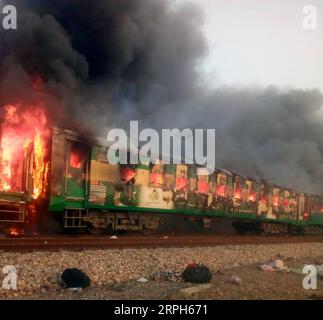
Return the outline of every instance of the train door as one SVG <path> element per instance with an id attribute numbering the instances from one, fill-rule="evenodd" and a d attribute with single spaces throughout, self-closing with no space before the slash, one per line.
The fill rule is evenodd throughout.
<path id="1" fill-rule="evenodd" d="M 86 180 L 87 166 L 86 168 L 87 160 L 87 151 L 85 147 L 81 144 L 77 142 L 71 141 L 68 145 L 66 172 L 66 178 L 65 191 L 66 199 L 70 201 L 84 201 L 86 196 Z"/>

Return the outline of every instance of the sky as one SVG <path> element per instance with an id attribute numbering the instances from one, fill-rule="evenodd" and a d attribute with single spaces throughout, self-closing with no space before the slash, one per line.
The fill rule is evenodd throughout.
<path id="1" fill-rule="evenodd" d="M 194 2 L 201 6 L 205 16 L 205 23 L 203 28 L 209 44 L 209 53 L 201 69 L 209 86 L 216 87 L 225 85 L 238 87 L 275 85 L 285 88 L 318 88 L 323 91 L 323 0 L 317 0 L 221 0 L 184 0 L 188 2 Z M 314 5 L 317 11 L 317 28 L 313 30 L 305 30 L 302 25 L 304 17 L 303 8 L 307 5 Z"/>

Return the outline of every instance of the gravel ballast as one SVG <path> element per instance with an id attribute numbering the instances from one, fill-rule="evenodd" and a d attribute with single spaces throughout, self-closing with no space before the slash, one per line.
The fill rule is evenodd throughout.
<path id="1" fill-rule="evenodd" d="M 19 298 L 39 296 L 62 291 L 59 277 L 65 268 L 79 268 L 91 278 L 91 287 L 99 287 L 119 284 L 136 280 L 143 277 L 149 278 L 152 273 L 162 270 L 182 272 L 189 263 L 202 263 L 210 268 L 214 274 L 234 268 L 244 268 L 249 265 L 259 265 L 278 258 L 284 260 L 293 259 L 310 258 L 312 264 L 315 259 L 323 258 L 323 243 L 299 243 L 297 244 L 245 245 L 237 245 L 197 248 L 173 248 L 102 250 L 69 251 L 47 252 L 13 253 L 2 252 L 0 256 L 0 267 L 2 268 L 7 265 L 14 265 L 17 271 L 17 290 L 10 290 L 0 289 L 0 298 Z"/>

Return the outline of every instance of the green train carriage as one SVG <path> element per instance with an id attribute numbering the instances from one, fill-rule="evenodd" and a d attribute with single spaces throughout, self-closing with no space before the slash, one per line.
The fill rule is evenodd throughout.
<path id="1" fill-rule="evenodd" d="M 193 165 L 175 164 L 166 165 L 161 162 L 132 165 L 118 165 L 110 164 L 107 159 L 107 148 L 96 143 L 84 143 L 83 139 L 74 132 L 53 129 L 50 148 L 48 187 L 37 201 L 32 200 L 30 188 L 19 194 L 0 192 L 0 223 L 10 225 L 17 223 L 23 225 L 31 221 L 27 217 L 35 214 L 35 208 L 39 209 L 36 215 L 43 216 L 42 223 L 49 218 L 43 213 L 48 211 L 53 218 L 57 220 L 62 227 L 68 230 L 76 229 L 104 230 L 137 230 L 145 232 L 151 232 L 158 228 L 165 215 L 194 220 L 209 228 L 215 219 L 224 218 L 231 219 L 237 231 L 254 230 L 259 232 L 272 233 L 304 232 L 313 233 L 321 232 L 323 223 L 323 198 L 298 192 L 240 175 L 226 170 L 218 169 L 210 175 L 205 168 Z M 13 208 L 17 207 L 16 212 L 6 212 L 5 219 L 1 219 L 4 215 L 3 210 L 9 203 Z M 21 210 L 25 215 L 17 215 Z"/>

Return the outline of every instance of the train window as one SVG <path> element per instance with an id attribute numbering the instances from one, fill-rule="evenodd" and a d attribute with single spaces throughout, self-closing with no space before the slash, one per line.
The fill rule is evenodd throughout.
<path id="1" fill-rule="evenodd" d="M 276 207 L 280 206 L 280 189 L 276 187 L 274 187 L 272 191 L 272 204 L 275 208 Z"/>
<path id="2" fill-rule="evenodd" d="M 160 161 L 159 160 L 156 164 L 152 165 L 152 167 L 150 175 L 150 185 L 153 187 L 162 187 L 164 183 L 163 168 L 163 163 Z"/>
<path id="3" fill-rule="evenodd" d="M 73 169 L 82 169 L 84 164 L 85 154 L 84 148 L 82 148 L 79 144 L 75 143 L 71 145 L 70 152 L 69 163 L 69 167 Z"/>
<path id="4" fill-rule="evenodd" d="M 267 205 L 269 200 L 269 186 L 266 184 L 261 184 L 260 198 L 263 203 Z"/>
<path id="5" fill-rule="evenodd" d="M 283 206 L 285 211 L 288 210 L 289 210 L 289 205 L 290 199 L 289 201 L 290 196 L 290 192 L 287 190 L 285 190 L 284 193 Z"/>
<path id="6" fill-rule="evenodd" d="M 241 177 L 237 176 L 236 175 L 234 182 L 234 198 L 239 199 L 243 198 L 242 197 L 243 182 Z"/>
<path id="7" fill-rule="evenodd" d="M 85 191 L 84 184 L 86 176 L 86 165 L 87 151 L 82 144 L 75 142 L 71 142 L 67 145 L 69 145 L 69 151 L 67 167 L 66 193 L 66 196 L 69 197 L 83 198 L 85 195 Z"/>
<path id="8" fill-rule="evenodd" d="M 81 155 L 77 153 L 71 152 L 70 157 L 70 167 L 74 168 L 79 169 L 82 167 L 82 159 Z"/>
<path id="9" fill-rule="evenodd" d="M 210 193 L 209 192 L 209 177 L 208 170 L 205 168 L 198 168 L 198 173 L 197 171 L 198 177 L 198 192 L 204 194 Z"/>
<path id="10" fill-rule="evenodd" d="M 176 172 L 176 187 L 177 191 L 181 190 L 182 191 L 187 191 L 188 186 L 187 167 L 188 166 L 182 165 L 177 165 Z"/>
<path id="11" fill-rule="evenodd" d="M 220 173 L 218 173 L 217 176 L 217 181 L 216 192 L 217 196 L 224 197 L 226 197 L 227 182 L 227 178 L 226 174 Z"/>
<path id="12" fill-rule="evenodd" d="M 209 192 L 209 185 L 208 180 L 209 176 L 205 175 L 199 175 L 198 178 L 198 192 L 201 193 L 205 193 L 205 194 Z"/>
<path id="13" fill-rule="evenodd" d="M 188 178 L 189 176 L 188 187 L 189 191 L 193 193 L 194 192 L 197 190 L 197 174 L 196 167 L 194 166 L 189 166 L 188 169 Z"/>
<path id="14" fill-rule="evenodd" d="M 122 183 L 134 183 L 135 181 L 135 171 L 134 167 L 127 166 L 123 165 L 120 165 L 120 178 Z"/>
<path id="15" fill-rule="evenodd" d="M 250 180 L 248 180 L 246 181 L 247 189 L 247 200 L 253 202 L 255 202 L 257 199 L 257 195 L 256 184 Z"/>

